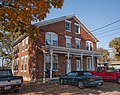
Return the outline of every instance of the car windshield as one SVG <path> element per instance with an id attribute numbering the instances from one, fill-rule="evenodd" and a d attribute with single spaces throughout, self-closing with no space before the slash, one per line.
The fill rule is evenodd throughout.
<path id="1" fill-rule="evenodd" d="M 11 71 L 7 70 L 1 70 L 0 73 L 0 77 L 7 76 L 12 76 Z"/>
<path id="2" fill-rule="evenodd" d="M 84 72 L 83 75 L 86 76 L 91 76 L 93 75 L 89 72 Z"/>

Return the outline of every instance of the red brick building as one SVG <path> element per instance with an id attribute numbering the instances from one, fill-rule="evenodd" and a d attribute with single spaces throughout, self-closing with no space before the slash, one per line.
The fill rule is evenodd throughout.
<path id="1" fill-rule="evenodd" d="M 13 62 L 14 74 L 17 75 L 21 75 L 23 76 L 25 80 L 31 80 L 31 78 L 34 74 L 35 79 L 46 78 L 53 78 L 58 77 L 63 74 L 65 74 L 73 70 L 93 70 L 96 68 L 97 64 L 97 58 L 101 56 L 101 53 L 96 51 L 97 45 L 98 40 L 85 25 L 77 16 L 73 15 L 68 15 L 70 16 L 65 16 L 45 21 L 35 24 L 39 29 L 39 33 L 38 37 L 34 40 L 30 39 L 29 37 L 23 36 L 22 36 L 15 41 L 14 45 L 13 58 Z"/>

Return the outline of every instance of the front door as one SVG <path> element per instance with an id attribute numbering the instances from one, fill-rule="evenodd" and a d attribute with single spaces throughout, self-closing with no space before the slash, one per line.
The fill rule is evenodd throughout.
<path id="1" fill-rule="evenodd" d="M 80 64 L 80 60 L 76 60 L 76 70 L 79 71 L 80 71 L 80 67 L 81 69 Z"/>
<path id="2" fill-rule="evenodd" d="M 66 62 L 66 73 L 69 73 L 71 70 L 71 59 L 67 59 Z"/>

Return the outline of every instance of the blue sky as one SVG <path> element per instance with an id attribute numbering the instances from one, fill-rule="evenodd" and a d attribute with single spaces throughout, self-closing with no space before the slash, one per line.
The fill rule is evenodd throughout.
<path id="1" fill-rule="evenodd" d="M 67 15 L 76 14 L 85 24 L 91 30 L 93 30 L 101 27 L 105 25 L 109 24 L 118 20 L 120 20 L 120 0 L 65 0 L 62 9 L 51 9 L 49 14 L 47 16 L 46 20 L 58 17 Z M 116 37 L 120 36 L 120 21 L 110 26 L 105 28 L 98 31 L 94 31 L 93 34 L 98 38 L 100 42 L 99 41 L 97 47 L 102 47 L 109 50 L 109 46 L 108 45 L 110 41 Z"/>

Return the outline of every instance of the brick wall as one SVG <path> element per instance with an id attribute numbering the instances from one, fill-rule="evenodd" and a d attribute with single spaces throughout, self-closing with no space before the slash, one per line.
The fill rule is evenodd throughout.
<path id="1" fill-rule="evenodd" d="M 64 20 L 62 21 L 47 25 L 39 27 L 39 33 L 38 37 L 34 40 L 29 39 L 29 49 L 27 51 L 23 52 L 21 52 L 22 50 L 22 42 L 20 42 L 20 51 L 18 55 L 19 55 L 19 69 L 17 75 L 20 75 L 25 76 L 29 78 L 31 78 L 32 73 L 31 75 L 32 68 L 34 68 L 36 69 L 35 76 L 38 79 L 43 77 L 44 69 L 44 58 L 43 53 L 40 48 L 41 46 L 45 46 L 45 33 L 48 32 L 53 32 L 57 34 L 58 36 L 58 46 L 66 47 L 66 40 L 65 36 L 70 36 L 72 37 L 71 42 L 71 47 L 74 48 L 75 48 L 76 44 L 75 46 L 75 38 L 77 38 L 81 39 L 80 42 L 80 47 L 81 45 L 80 49 L 86 49 L 86 41 L 88 40 L 93 42 L 93 50 L 96 50 L 96 44 L 95 40 L 91 37 L 83 26 L 82 24 L 80 27 L 80 34 L 76 34 L 75 31 L 75 23 L 78 23 L 72 18 L 67 20 L 71 21 L 71 32 L 66 32 L 65 29 L 65 22 Z M 55 72 L 54 75 L 62 75 L 66 73 L 66 62 L 67 56 L 66 58 L 65 54 L 58 54 L 58 71 Z M 21 72 L 21 58 L 22 56 L 26 56 L 27 54 L 29 57 L 27 72 Z M 71 70 L 76 70 L 76 57 L 73 55 L 72 54 L 71 61 L 71 68 L 72 66 Z M 80 64 L 83 64 L 83 68 L 86 69 L 86 57 L 83 57 L 83 63 Z M 95 60 L 97 60 L 96 58 Z"/>

